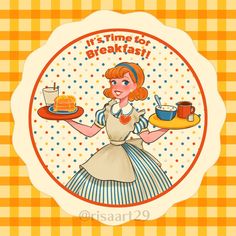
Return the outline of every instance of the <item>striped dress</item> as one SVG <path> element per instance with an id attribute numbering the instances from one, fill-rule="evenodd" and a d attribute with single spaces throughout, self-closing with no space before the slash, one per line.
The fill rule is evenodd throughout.
<path id="1" fill-rule="evenodd" d="M 115 156 L 114 150 L 111 154 L 109 158 L 121 158 L 121 151 L 127 155 L 133 170 L 134 178 L 133 180 L 124 181 L 111 176 L 103 177 L 105 170 L 101 173 L 101 177 L 95 176 L 86 165 L 82 166 L 66 185 L 67 188 L 77 195 L 97 203 L 120 205 L 139 203 L 154 197 L 170 188 L 172 184 L 166 174 L 162 169 L 159 162 L 149 153 L 140 146 L 135 144 L 137 143 L 142 139 L 135 140 L 134 141 L 126 139 L 118 145 L 120 149 L 120 156 L 114 157 Z M 122 109 L 115 113 L 108 106 L 96 112 L 95 120 L 95 124 L 101 128 L 102 128 L 109 124 L 110 118 L 114 127 L 114 122 L 119 122 L 119 117 L 122 113 Z M 148 120 L 142 115 L 140 115 L 132 127 L 132 132 L 136 134 L 147 130 Z M 113 150 L 115 149 L 114 144 L 109 144 L 101 149 L 102 155 L 99 156 L 97 162 L 91 164 L 91 167 L 99 163 L 108 152 L 112 145 Z M 96 161 L 96 156 L 99 155 L 95 153 L 87 162 Z M 124 173 L 122 169 L 124 165 L 121 165 L 120 176 L 125 175 L 127 170 L 124 167 Z M 112 173 L 116 171 L 116 167 L 114 167 L 114 171 Z M 108 134 L 111 131 L 107 129 Z M 131 132 L 127 129 L 128 134 Z M 105 115 L 107 111 L 109 115 Z M 106 165 L 102 163 L 102 167 Z"/>

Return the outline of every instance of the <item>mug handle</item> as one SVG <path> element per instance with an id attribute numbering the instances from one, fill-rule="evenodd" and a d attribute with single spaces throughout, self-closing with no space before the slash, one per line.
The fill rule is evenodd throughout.
<path id="1" fill-rule="evenodd" d="M 193 106 L 191 106 L 191 114 L 194 114 L 195 112 L 195 107 Z"/>

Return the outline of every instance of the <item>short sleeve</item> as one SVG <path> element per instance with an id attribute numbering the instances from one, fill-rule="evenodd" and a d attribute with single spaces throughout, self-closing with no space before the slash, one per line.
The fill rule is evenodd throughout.
<path id="1" fill-rule="evenodd" d="M 142 132 L 146 130 L 147 130 L 148 125 L 148 121 L 142 114 L 139 118 L 139 121 L 134 124 L 134 128 L 133 133 L 138 134 L 142 131 Z"/>
<path id="2" fill-rule="evenodd" d="M 95 113 L 95 125 L 96 125 L 101 128 L 103 128 L 106 124 L 105 118 L 105 114 L 104 114 L 106 109 L 104 105 L 104 108 L 99 110 Z"/>

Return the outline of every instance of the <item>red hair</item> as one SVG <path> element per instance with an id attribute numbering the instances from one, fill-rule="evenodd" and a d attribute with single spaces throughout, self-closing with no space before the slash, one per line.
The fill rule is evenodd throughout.
<path id="1" fill-rule="evenodd" d="M 105 73 L 105 77 L 110 80 L 112 79 L 119 78 L 123 78 L 126 73 L 128 72 L 133 82 L 137 85 L 136 89 L 129 94 L 129 101 L 140 100 L 144 100 L 147 98 L 148 94 L 148 92 L 146 88 L 142 87 L 143 84 L 145 79 L 144 74 L 142 68 L 138 65 L 134 63 L 131 63 L 125 62 L 125 64 L 129 64 L 135 71 L 137 75 L 137 81 L 136 83 L 136 79 L 132 71 L 127 68 L 128 67 L 123 66 L 119 66 L 112 68 L 108 69 Z M 114 95 L 112 93 L 111 87 L 106 89 L 103 92 L 106 97 L 113 99 L 115 99 Z"/>

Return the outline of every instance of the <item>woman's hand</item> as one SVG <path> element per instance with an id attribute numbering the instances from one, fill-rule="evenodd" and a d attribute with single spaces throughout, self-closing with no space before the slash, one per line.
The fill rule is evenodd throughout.
<path id="1" fill-rule="evenodd" d="M 88 137 L 91 137 L 97 134 L 101 129 L 101 128 L 94 124 L 91 126 L 84 125 L 76 122 L 72 120 L 65 120 L 67 123 L 71 125 L 71 126 L 82 134 Z"/>
<path id="2" fill-rule="evenodd" d="M 140 137 L 142 138 L 144 142 L 149 143 L 151 143 L 155 141 L 165 134 L 169 129 L 165 129 L 164 128 L 150 132 L 149 131 L 145 131 L 141 133 L 140 132 Z"/>

